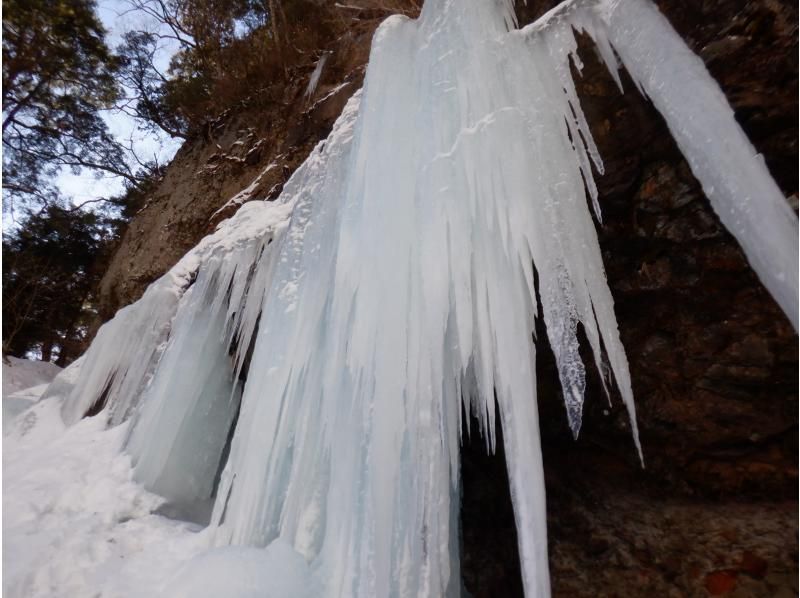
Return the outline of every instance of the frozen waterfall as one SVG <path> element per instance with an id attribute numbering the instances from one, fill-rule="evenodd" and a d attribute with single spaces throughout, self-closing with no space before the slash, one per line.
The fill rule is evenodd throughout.
<path id="1" fill-rule="evenodd" d="M 540 300 L 548 341 L 556 357 L 569 424 L 576 437 L 580 431 L 585 379 L 577 332 L 581 324 L 599 370 L 609 372 L 630 414 L 634 442 L 640 452 L 628 364 L 620 339 L 592 216 L 602 217 L 592 170 L 604 172 L 572 80 L 570 61 L 579 68 L 574 29 L 588 33 L 615 78 L 619 60 L 661 113 L 721 220 L 738 240 L 762 281 L 797 327 L 797 219 L 739 126 L 718 86 L 649 0 L 580 0 L 566 2 L 529 27 L 517 29 L 511 0 L 427 0 L 419 20 L 390 16 L 375 33 L 364 89 L 350 100 L 329 136 L 294 174 L 276 203 L 249 202 L 130 306 L 101 328 L 61 409 L 67 424 L 104 408 L 110 425 L 133 419 L 127 444 L 139 481 L 179 506 L 210 505 L 216 544 L 266 546 L 280 538 L 304 558 L 324 597 L 459 596 L 462 592 L 459 565 L 459 445 L 465 412 L 477 416 L 489 450 L 495 446 L 495 400 L 499 406 L 526 596 L 549 596 L 544 490 L 536 399 L 534 323 Z"/>

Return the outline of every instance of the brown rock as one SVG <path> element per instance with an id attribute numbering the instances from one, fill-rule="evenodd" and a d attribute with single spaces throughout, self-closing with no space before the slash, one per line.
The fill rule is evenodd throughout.
<path id="1" fill-rule="evenodd" d="M 766 560 L 749 551 L 745 551 L 738 566 L 739 571 L 755 579 L 763 579 L 767 573 L 768 565 Z"/>
<path id="2" fill-rule="evenodd" d="M 706 575 L 705 580 L 705 587 L 709 594 L 713 596 L 718 596 L 726 594 L 731 591 L 736 587 L 737 579 L 737 572 L 734 570 L 717 570 Z"/>

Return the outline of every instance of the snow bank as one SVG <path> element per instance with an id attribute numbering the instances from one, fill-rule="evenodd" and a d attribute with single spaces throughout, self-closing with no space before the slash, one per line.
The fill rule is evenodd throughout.
<path id="1" fill-rule="evenodd" d="M 3 359 L 2 368 L 2 402 L 3 436 L 13 427 L 14 420 L 17 416 L 36 403 L 47 389 L 51 382 L 63 370 L 58 366 L 49 362 L 21 359 L 12 356 L 8 356 Z"/>
<path id="2" fill-rule="evenodd" d="M 103 417 L 87 418 L 68 428 L 62 423 L 59 400 L 46 398 L 18 418 L 3 442 L 3 597 L 8 598 L 42 598 L 56 596 L 148 597 L 157 595 L 164 582 L 185 561 L 208 546 L 208 538 L 188 524 L 170 520 L 153 513 L 164 499 L 147 492 L 131 479 L 130 459 L 120 451 L 126 424 L 106 431 Z"/>
<path id="3" fill-rule="evenodd" d="M 47 389 L 49 385 L 47 383 L 28 388 L 3 397 L 2 409 L 3 425 L 3 434 L 5 435 L 13 426 L 15 418 L 21 413 L 38 402 L 42 395 Z"/>
<path id="4" fill-rule="evenodd" d="M 63 369 L 53 363 L 34 360 L 22 359 L 11 356 L 3 357 L 2 368 L 2 395 L 5 397 L 19 391 L 51 382 L 56 375 Z"/>

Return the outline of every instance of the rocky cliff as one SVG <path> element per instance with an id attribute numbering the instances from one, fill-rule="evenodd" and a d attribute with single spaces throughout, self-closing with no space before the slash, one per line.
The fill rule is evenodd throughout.
<path id="1" fill-rule="evenodd" d="M 658 114 L 627 80 L 623 96 L 587 46 L 579 92 L 607 170 L 598 180 L 605 223 L 598 230 L 622 336 L 630 362 L 647 468 L 639 468 L 620 401 L 606 402 L 597 379 L 589 382 L 584 430 L 576 443 L 568 432 L 552 355 L 540 350 L 540 404 L 547 482 L 553 589 L 556 596 L 797 596 L 797 454 L 798 450 L 797 337 L 711 209 Z M 276 197 L 288 177 L 317 141 L 324 138 L 347 98 L 360 86 L 373 32 L 384 12 L 355 10 L 345 33 L 331 46 L 318 86 L 307 96 L 307 85 L 318 55 L 295 72 L 292 85 L 266 91 L 222 116 L 180 150 L 160 187 L 130 225 L 101 284 L 101 312 L 104 317 L 139 297 L 146 287 L 243 201 Z M 721 84 L 741 123 L 789 200 L 797 204 L 797 5 L 773 0 L 661 0 L 659 6 Z M 514 528 L 502 456 L 485 457 L 481 443 L 464 447 L 464 579 L 474 597 L 520 595 Z M 530 2 L 518 10 L 522 23 L 529 22 L 556 2 Z"/>

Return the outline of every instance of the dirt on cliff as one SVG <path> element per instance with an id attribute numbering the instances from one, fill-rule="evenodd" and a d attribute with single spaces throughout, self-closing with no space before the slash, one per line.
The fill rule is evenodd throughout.
<path id="1" fill-rule="evenodd" d="M 796 333 L 750 269 L 738 245 L 720 224 L 656 110 L 624 79 L 626 93 L 622 96 L 587 44 L 583 44 L 584 72 L 578 80 L 579 93 L 607 171 L 598 178 L 604 221 L 597 229 L 623 341 L 630 362 L 646 468 L 640 467 L 620 400 L 606 401 L 596 375 L 589 380 L 583 431 L 575 442 L 568 431 L 553 358 L 546 346 L 540 347 L 538 389 L 547 484 L 552 583 L 555 596 L 797 596 L 798 378 Z M 159 189 L 132 222 L 103 281 L 101 293 L 104 318 L 134 299 L 242 200 L 276 197 L 287 178 L 329 129 L 347 98 L 361 85 L 372 33 L 382 14 L 354 15 L 352 29 L 332 46 L 318 89 L 308 99 L 304 95 L 315 60 L 299 70 L 293 84 L 274 92 L 275 98 L 235 107 L 179 152 Z M 691 48 L 701 56 L 730 101 L 741 124 L 796 210 L 798 187 L 797 5 L 775 0 L 659 0 L 658 4 Z M 463 572 L 466 589 L 475 597 L 521 596 L 514 525 L 502 453 L 487 457 L 480 441 L 463 447 Z M 556 3 L 531 1 L 517 9 L 523 25 Z"/>

